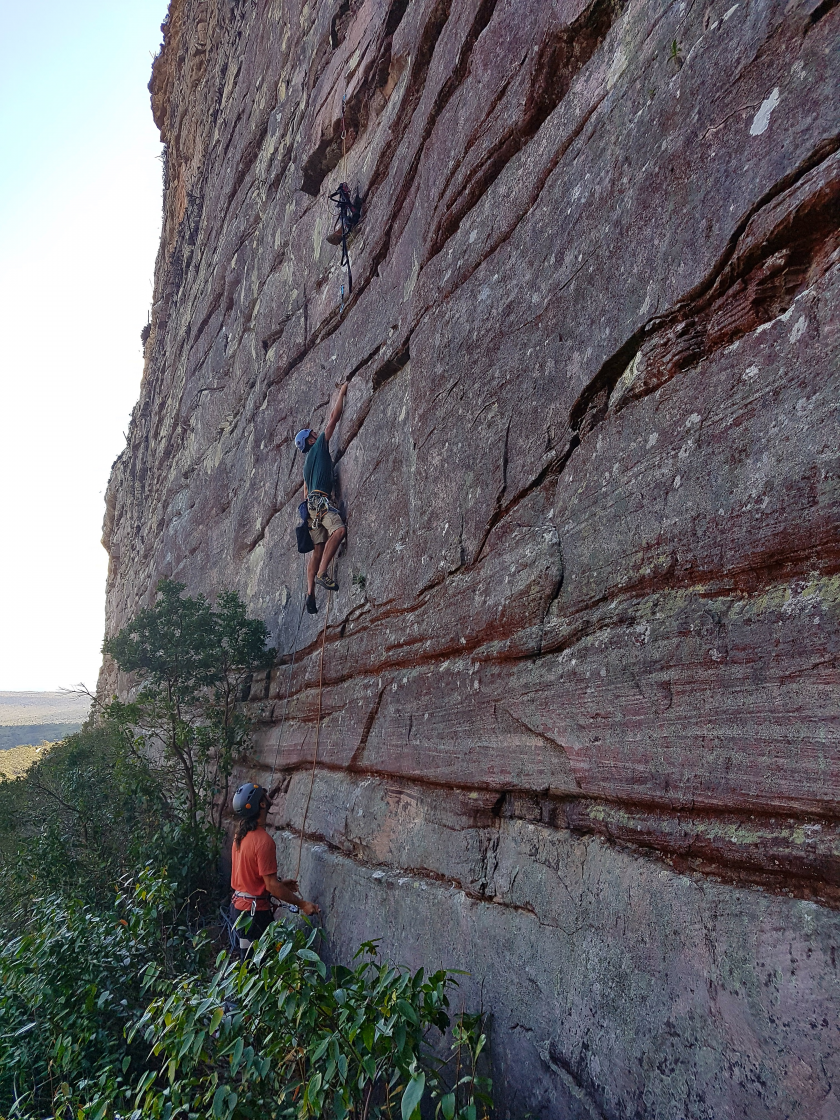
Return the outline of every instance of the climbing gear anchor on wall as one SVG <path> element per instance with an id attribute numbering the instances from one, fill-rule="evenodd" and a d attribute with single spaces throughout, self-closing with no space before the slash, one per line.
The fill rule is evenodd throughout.
<path id="1" fill-rule="evenodd" d="M 342 181 L 335 192 L 329 196 L 329 201 L 335 205 L 337 211 L 335 223 L 332 233 L 327 237 L 328 243 L 342 246 L 341 267 L 347 268 L 348 288 L 348 299 L 352 294 L 352 274 L 347 244 L 347 238 L 362 217 L 362 202 L 358 188 L 353 197 L 346 181 Z M 342 99 L 341 118 L 342 160 L 342 178 L 346 180 L 346 148 L 345 95 Z M 344 284 L 341 286 L 341 312 L 344 308 Z"/>

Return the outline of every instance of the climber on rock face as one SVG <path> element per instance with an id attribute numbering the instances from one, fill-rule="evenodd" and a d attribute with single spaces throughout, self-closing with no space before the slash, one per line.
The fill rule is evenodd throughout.
<path id="1" fill-rule="evenodd" d="M 305 454 L 304 469 L 304 498 L 307 504 L 308 523 L 314 547 L 307 569 L 307 590 L 306 609 L 311 614 L 316 614 L 315 581 L 328 591 L 338 591 L 338 585 L 328 573 L 328 568 L 336 553 L 345 534 L 345 528 L 339 512 L 332 504 L 333 479 L 333 465 L 328 445 L 341 415 L 348 386 L 346 381 L 340 389 L 324 430 L 320 435 L 314 429 L 302 428 L 295 437 L 296 447 Z"/>
<path id="2" fill-rule="evenodd" d="M 238 819 L 232 851 L 231 885 L 233 893 L 230 911 L 231 922 L 238 925 L 240 955 L 243 959 L 273 920 L 271 897 L 296 906 L 308 916 L 321 912 L 317 905 L 300 897 L 296 880 L 278 880 L 275 842 L 265 828 L 269 808 L 268 791 L 259 785 L 245 783 L 238 788 L 233 799 L 233 809 Z"/>

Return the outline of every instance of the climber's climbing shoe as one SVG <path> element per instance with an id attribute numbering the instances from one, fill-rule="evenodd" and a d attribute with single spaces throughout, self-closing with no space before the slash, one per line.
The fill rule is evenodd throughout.
<path id="1" fill-rule="evenodd" d="M 337 582 L 327 574 L 316 576 L 316 582 L 326 590 L 332 592 L 337 592 L 339 589 Z"/>
<path id="2" fill-rule="evenodd" d="M 306 596 L 306 609 L 309 614 L 316 614 L 318 610 L 315 596 L 314 593 Z"/>

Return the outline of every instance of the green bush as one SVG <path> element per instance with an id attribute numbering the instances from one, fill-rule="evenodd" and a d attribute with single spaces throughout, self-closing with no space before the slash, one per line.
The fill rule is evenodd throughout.
<path id="1" fill-rule="evenodd" d="M 422 969 L 414 974 L 377 961 L 374 943 L 361 946 L 354 969 L 335 964 L 330 970 L 313 947 L 317 933 L 273 925 L 262 938 L 254 967 L 231 963 L 225 952 L 219 955 L 216 972 L 203 985 L 188 976 L 168 996 L 155 999 L 134 1032 L 144 1034 L 161 1071 L 150 1070 L 140 1082 L 135 1116 L 162 1118 L 193 1115 L 229 1120 L 320 1117 L 351 1118 L 385 1117 L 419 1118 L 422 1097 L 438 1098 L 437 1112 L 448 1120 L 476 1120 L 477 1108 L 487 1104 L 489 1082 L 476 1075 L 475 1063 L 485 1043 L 478 1019 L 464 1017 L 455 1027 L 452 1061 L 442 1061 L 427 1043 L 429 1034 L 439 1039 L 449 1026 L 447 989 L 456 981 L 442 970 L 426 978 Z"/>
<path id="2" fill-rule="evenodd" d="M 437 1100 L 436 1113 L 446 1120 L 476 1120 L 478 1110 L 487 1111 L 489 1082 L 477 1075 L 476 1063 L 485 1043 L 478 1018 L 463 1017 L 455 1024 L 450 1061 L 441 1059 L 438 1046 L 449 1026 L 447 991 L 456 981 L 443 970 L 428 977 L 379 962 L 372 942 L 361 947 L 354 968 L 326 965 L 314 947 L 318 931 L 273 925 L 261 939 L 255 961 L 242 964 L 222 951 L 211 968 L 204 963 L 208 940 L 191 934 L 184 922 L 184 908 L 167 878 L 146 869 L 117 895 L 107 911 L 50 898 L 39 900 L 24 923 L 23 932 L 0 947 L 0 1115 L 28 1120 L 46 1116 L 169 1120 L 176 1117 L 213 1117 L 222 1120 L 325 1117 L 347 1120 L 382 1117 L 417 1120 L 422 1099 Z"/>
<path id="3" fill-rule="evenodd" d="M 106 909 L 54 897 L 38 899 L 17 917 L 21 932 L 0 945 L 0 1114 L 8 1118 L 87 1114 L 120 1099 L 147 1066 L 147 1048 L 127 1034 L 139 1022 L 153 993 L 165 989 L 175 975 L 199 968 L 198 949 L 182 919 L 183 905 L 168 880 L 145 868 L 133 883 L 127 883 Z"/>

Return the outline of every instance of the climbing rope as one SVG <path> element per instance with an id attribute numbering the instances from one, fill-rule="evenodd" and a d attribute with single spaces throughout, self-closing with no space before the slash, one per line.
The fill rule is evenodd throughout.
<path id="1" fill-rule="evenodd" d="M 294 662 L 296 658 L 298 637 L 305 608 L 305 594 L 304 596 L 293 642 L 293 650 L 290 663 L 280 729 L 268 788 L 270 800 L 274 793 L 272 788 L 282 739 L 282 735 L 285 722 L 292 678 Z M 306 566 L 306 560 L 303 558 L 302 581 L 302 586 L 305 586 Z"/>
<path id="2" fill-rule="evenodd" d="M 326 633 L 332 598 L 332 591 L 328 595 L 322 635 L 319 664 L 318 708 L 316 726 L 316 737 L 309 785 L 300 832 L 296 869 L 293 877 L 296 881 L 299 876 L 302 854 L 302 847 L 309 807 L 313 790 L 318 756 L 322 708 L 323 668 Z M 291 686 L 294 663 L 297 651 L 298 638 L 305 607 L 305 601 L 301 608 L 294 639 L 292 656 L 290 661 L 283 710 L 273 764 L 268 787 L 270 799 L 277 792 L 272 788 L 281 746 Z M 330 566 L 331 575 L 334 571 L 335 558 Z M 305 579 L 306 563 L 304 559 L 303 572 Z"/>
<path id="3" fill-rule="evenodd" d="M 346 130 L 345 117 L 346 91 L 342 98 L 341 111 L 341 117 L 342 129 L 341 133 L 342 143 L 342 181 L 346 181 Z"/>
<path id="4" fill-rule="evenodd" d="M 300 831 L 296 869 L 293 878 L 297 881 L 299 876 L 306 822 L 313 789 L 318 756 L 322 707 L 323 671 L 324 651 L 327 626 L 332 598 L 332 591 L 328 596 L 327 608 L 325 615 L 322 637 L 320 656 L 318 707 L 316 726 L 316 737 L 309 786 Z"/>

